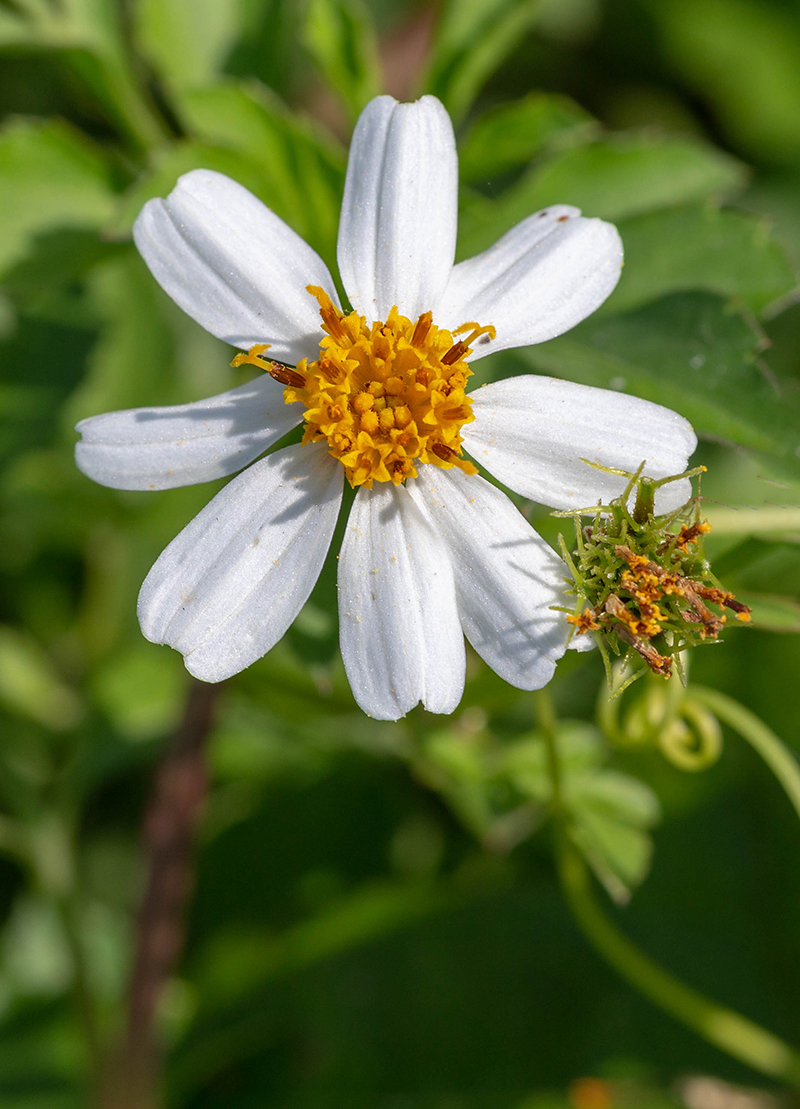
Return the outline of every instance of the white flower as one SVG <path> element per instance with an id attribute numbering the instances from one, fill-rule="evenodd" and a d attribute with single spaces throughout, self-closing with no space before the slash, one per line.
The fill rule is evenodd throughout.
<path id="1" fill-rule="evenodd" d="M 331 541 L 346 475 L 357 488 L 338 567 L 341 651 L 355 699 L 373 717 L 396 720 L 420 701 L 433 713 L 454 711 L 464 690 L 464 635 L 492 668 L 513 685 L 530 690 L 546 684 L 565 648 L 567 624 L 550 606 L 561 601 L 564 575 L 560 561 L 502 492 L 478 475 L 460 447 L 516 493 L 556 508 L 584 507 L 619 496 L 625 482 L 581 460 L 632 471 L 646 458 L 645 473 L 656 478 L 682 471 L 696 442 L 691 426 L 676 413 L 636 398 L 538 376 L 514 377 L 464 395 L 468 358 L 552 338 L 577 324 L 604 301 L 619 279 L 623 251 L 616 229 L 569 206 L 554 206 L 525 219 L 482 254 L 455 266 L 457 161 L 452 125 L 442 105 L 432 96 L 404 105 L 385 95 L 370 102 L 357 123 L 350 151 L 338 239 L 339 271 L 354 312 L 341 312 L 332 278 L 319 256 L 245 188 L 216 172 L 199 170 L 184 175 L 166 200 L 150 200 L 135 222 L 134 241 L 159 284 L 190 316 L 219 338 L 251 353 L 238 357 L 268 370 L 245 385 L 196 404 L 110 413 L 81 421 L 76 463 L 92 479 L 119 489 L 162 489 L 211 480 L 242 470 L 164 551 L 143 583 L 137 611 L 145 637 L 181 650 L 191 674 L 216 682 L 242 670 L 270 650 L 297 616 L 317 580 Z M 305 441 L 253 461 L 305 417 Z M 661 489 L 660 511 L 676 507 L 690 495 L 685 481 Z"/>

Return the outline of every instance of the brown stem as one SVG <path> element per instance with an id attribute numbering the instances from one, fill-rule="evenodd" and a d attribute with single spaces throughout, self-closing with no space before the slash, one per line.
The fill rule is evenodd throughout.
<path id="1" fill-rule="evenodd" d="M 164 759 L 156 771 L 151 798 L 143 821 L 143 839 L 147 858 L 145 888 L 137 920 L 135 957 L 129 993 L 127 1029 L 122 1049 L 112 1065 L 112 1071 L 103 1101 L 105 1109 L 156 1109 L 160 1101 L 159 1092 L 160 1050 L 156 1018 L 158 1005 L 165 986 L 179 960 L 184 940 L 184 911 L 192 889 L 195 830 L 207 792 L 207 773 L 204 758 L 204 745 L 213 725 L 216 703 L 221 687 L 192 680 L 184 718 Z"/>

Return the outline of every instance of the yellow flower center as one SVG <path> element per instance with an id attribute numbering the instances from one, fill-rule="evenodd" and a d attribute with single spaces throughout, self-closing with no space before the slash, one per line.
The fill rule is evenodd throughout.
<path id="1" fill-rule="evenodd" d="M 470 344 L 481 336 L 495 337 L 494 327 L 466 323 L 452 332 L 434 326 L 431 312 L 423 313 L 414 324 L 393 306 L 386 321 L 367 325 L 364 317 L 355 312 L 343 314 L 320 287 L 308 286 L 308 291 L 319 301 L 324 332 L 317 361 L 302 360 L 294 369 L 261 358 L 268 346 L 258 345 L 233 360 L 235 367 L 244 363 L 256 364 L 285 386 L 285 403 L 302 402 L 306 408 L 304 443 L 326 440 L 329 452 L 342 463 L 351 486 L 371 486 L 373 481 L 398 483 L 417 476 L 416 461 L 446 468 L 456 467 L 471 475 L 478 470 L 461 455 L 461 427 L 474 419 L 469 398 L 464 391 L 470 372 L 465 359 L 471 352 Z"/>

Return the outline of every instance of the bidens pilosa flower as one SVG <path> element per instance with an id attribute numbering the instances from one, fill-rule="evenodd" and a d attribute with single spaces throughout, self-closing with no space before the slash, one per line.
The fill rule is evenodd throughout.
<path id="1" fill-rule="evenodd" d="M 433 712 L 452 712 L 462 695 L 465 666 L 464 635 L 502 678 L 523 689 L 546 684 L 566 646 L 565 616 L 550 608 L 563 597 L 563 565 L 502 492 L 478 475 L 466 452 L 512 490 L 557 509 L 609 500 L 624 488 L 624 480 L 585 465 L 583 459 L 628 470 L 640 465 L 654 478 L 683 469 L 696 441 L 688 423 L 671 411 L 635 398 L 538 376 L 515 377 L 466 393 L 471 361 L 497 350 L 545 341 L 571 328 L 603 302 L 618 282 L 623 253 L 616 229 L 569 206 L 553 206 L 524 220 L 481 255 L 455 265 L 457 161 L 452 125 L 441 103 L 429 95 L 410 105 L 382 96 L 369 103 L 357 123 L 349 155 L 337 248 L 339 270 L 352 310 L 340 307 L 333 279 L 319 256 L 244 187 L 215 172 L 199 170 L 184 175 L 168 198 L 149 201 L 135 222 L 134 239 L 151 272 L 176 303 L 214 335 L 247 352 L 234 360 L 260 368 L 253 381 L 198 404 L 111 413 L 81 421 L 76 463 L 91 478 L 118 489 L 164 489 L 245 471 L 226 486 L 162 554 L 143 583 L 138 610 L 144 635 L 182 651 L 189 671 L 206 682 L 226 679 L 261 657 L 282 637 L 312 591 L 329 548 L 346 478 L 357 489 L 338 565 L 340 643 L 348 678 L 360 707 L 376 718 L 398 719 L 419 701 Z M 253 461 L 301 421 L 304 441 Z M 688 488 L 666 488 L 663 512 L 688 499 Z"/>

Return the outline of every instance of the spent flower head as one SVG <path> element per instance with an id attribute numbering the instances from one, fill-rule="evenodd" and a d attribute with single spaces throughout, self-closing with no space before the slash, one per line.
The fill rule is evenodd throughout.
<path id="1" fill-rule="evenodd" d="M 656 480 L 643 475 L 644 462 L 632 473 L 620 473 L 629 480 L 626 489 L 608 505 L 562 514 L 575 516 L 575 551 L 569 552 L 562 536 L 558 539 L 572 579 L 568 591 L 576 596 L 575 608 L 565 616 L 577 638 L 594 636 L 600 647 L 611 684 L 612 678 L 609 652 L 629 662 L 638 658 L 645 666 L 640 665 L 617 691 L 648 670 L 669 679 L 685 648 L 717 640 L 726 622 L 725 608 L 741 622 L 750 621 L 750 609 L 725 590 L 714 576 L 704 550 L 703 536 L 711 530 L 707 521 L 701 518 L 699 495 L 669 513 L 656 515 L 655 500 L 659 488 L 700 475 L 704 467 Z M 581 518 L 593 513 L 593 523 L 583 527 Z"/>
<path id="2" fill-rule="evenodd" d="M 216 172 L 197 170 L 184 175 L 168 198 L 149 201 L 135 222 L 134 239 L 151 272 L 174 301 L 211 333 L 246 352 L 233 360 L 259 370 L 251 382 L 196 404 L 110 413 L 81 421 L 76 463 L 91 478 L 118 489 L 164 489 L 239 473 L 173 541 L 146 576 L 137 608 L 144 635 L 183 652 L 188 670 L 205 681 L 223 680 L 255 662 L 281 638 L 310 595 L 330 546 L 346 479 L 356 489 L 338 565 L 340 643 L 348 678 L 359 705 L 372 716 L 395 720 L 420 701 L 432 712 L 452 712 L 461 698 L 465 672 L 464 634 L 488 664 L 511 684 L 529 690 L 546 684 L 566 646 L 567 624 L 554 607 L 563 596 L 561 562 L 501 491 L 478 475 L 476 463 L 523 496 L 559 509 L 615 496 L 626 484 L 615 472 L 584 466 L 586 456 L 606 467 L 635 467 L 644 456 L 647 474 L 656 478 L 685 467 L 696 442 L 691 426 L 674 412 L 635 398 L 540 376 L 517 376 L 468 394 L 469 363 L 491 352 L 552 339 L 594 312 L 616 286 L 622 263 L 621 240 L 612 225 L 560 204 L 524 219 L 485 253 L 455 265 L 457 161 L 452 125 L 441 103 L 429 95 L 410 105 L 382 95 L 368 104 L 356 125 L 348 161 L 337 247 L 338 268 L 350 305 L 342 306 L 326 264 L 282 220 L 239 184 Z M 684 502 L 687 492 L 671 486 L 662 490 L 662 512 Z M 303 441 L 259 457 L 302 422 Z"/>

